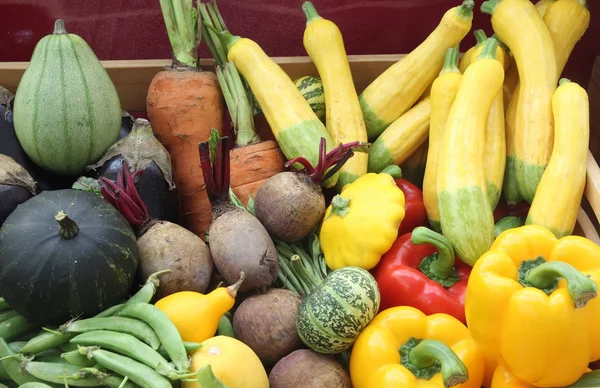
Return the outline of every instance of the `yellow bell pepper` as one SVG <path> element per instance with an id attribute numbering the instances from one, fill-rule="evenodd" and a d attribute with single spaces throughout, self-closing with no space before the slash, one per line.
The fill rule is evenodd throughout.
<path id="1" fill-rule="evenodd" d="M 573 384 L 586 370 L 588 363 L 600 358 L 600 299 L 596 298 L 600 276 L 600 247 L 583 237 L 569 236 L 558 239 L 546 228 L 534 224 L 507 230 L 498 237 L 488 252 L 479 259 L 472 270 L 467 288 L 465 304 L 467 324 L 474 339 L 486 357 L 486 375 L 484 385 L 489 386 L 493 372 L 499 363 L 504 363 L 518 379 L 537 387 L 555 387 Z"/>
<path id="2" fill-rule="evenodd" d="M 520 380 L 503 364 L 499 364 L 494 373 L 491 382 L 491 388 L 536 388 L 536 387 Z"/>
<path id="3" fill-rule="evenodd" d="M 436 314 L 428 316 L 413 307 L 401 306 L 388 309 L 378 314 L 358 337 L 353 347 L 350 359 L 350 374 L 353 388 L 401 388 L 424 387 L 439 388 L 455 386 L 462 388 L 480 388 L 484 372 L 484 359 L 465 326 L 454 317 L 444 314 Z"/>
<path id="4" fill-rule="evenodd" d="M 329 268 L 335 270 L 347 266 L 354 266 L 369 270 L 377 265 L 382 255 L 389 250 L 397 237 L 400 224 L 405 214 L 405 200 L 404 193 L 397 186 L 392 176 L 387 171 L 395 171 L 387 169 L 378 174 L 369 173 L 346 185 L 339 194 L 334 197 L 325 214 L 320 233 L 320 240 L 325 260 Z M 398 166 L 392 166 L 399 170 Z"/>

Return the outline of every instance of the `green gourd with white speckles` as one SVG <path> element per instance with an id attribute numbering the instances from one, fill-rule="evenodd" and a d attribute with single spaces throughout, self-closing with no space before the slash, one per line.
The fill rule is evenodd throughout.
<path id="1" fill-rule="evenodd" d="M 20 82 L 14 100 L 14 120 L 15 132 L 23 148 L 32 161 L 41 167 L 56 174 L 75 175 L 83 172 L 86 166 L 97 161 L 117 139 L 121 123 L 121 113 L 120 102 L 115 87 L 106 71 L 88 44 L 79 36 L 67 33 L 62 20 L 56 20 L 54 33 L 41 39 L 36 46 L 29 65 Z"/>

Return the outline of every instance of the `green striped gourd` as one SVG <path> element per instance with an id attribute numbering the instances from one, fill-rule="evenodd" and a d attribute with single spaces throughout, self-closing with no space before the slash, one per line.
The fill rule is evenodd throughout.
<path id="1" fill-rule="evenodd" d="M 305 344 L 314 351 L 326 354 L 334 354 L 339 353 L 349 348 L 361 332 L 376 315 L 380 305 L 380 295 L 378 286 L 376 281 L 370 273 L 362 268 L 349 266 L 334 271 L 303 300 L 299 307 L 297 317 L 297 330 L 300 337 Z"/>
<path id="2" fill-rule="evenodd" d="M 308 103 L 313 111 L 321 121 L 325 122 L 326 115 L 325 100 L 323 85 L 320 77 L 316 76 L 304 76 L 294 81 L 294 83 Z"/>
<path id="3" fill-rule="evenodd" d="M 119 99 L 115 87 L 107 73 L 88 44 L 79 36 L 66 33 L 63 20 L 56 20 L 54 33 L 41 39 L 36 46 L 29 65 L 20 82 L 14 99 L 14 121 L 15 131 L 20 142 L 27 155 L 39 166 L 54 173 L 66 175 L 75 175 L 81 173 L 88 165 L 96 162 L 118 138 L 121 121 L 121 111 Z"/>

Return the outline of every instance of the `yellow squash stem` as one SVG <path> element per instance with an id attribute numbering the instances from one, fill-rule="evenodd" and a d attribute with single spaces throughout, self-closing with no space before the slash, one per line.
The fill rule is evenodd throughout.
<path id="1" fill-rule="evenodd" d="M 458 68 L 462 74 L 466 69 L 473 61 L 476 57 L 475 52 L 478 48 L 482 47 L 485 42 L 487 38 L 485 31 L 480 29 L 474 31 L 474 35 L 476 40 L 476 44 L 472 47 L 467 50 L 462 57 L 459 62 Z"/>
<path id="2" fill-rule="evenodd" d="M 514 133 L 515 173 L 519 191 L 525 200 L 531 203 L 544 170 L 550 158 L 553 141 L 553 122 L 551 101 L 558 79 L 554 49 L 552 38 L 542 18 L 533 4 L 528 0 L 488 0 L 482 4 L 482 11 L 491 14 L 492 25 L 498 37 L 510 47 L 518 67 L 521 85 L 519 90 Z"/>
<path id="3" fill-rule="evenodd" d="M 369 140 L 373 141 L 392 123 L 407 111 L 416 102 L 442 69 L 445 54 L 448 48 L 456 46 L 466 35 L 471 29 L 473 14 L 472 9 L 474 5 L 474 0 L 464 0 L 462 5 L 452 8 L 445 13 L 436 29 L 415 49 L 401 60 L 386 70 L 363 91 L 359 97 L 367 130 Z"/>
<path id="4" fill-rule="evenodd" d="M 585 185 L 589 140 L 589 103 L 587 93 L 581 86 L 566 79 L 562 79 L 553 99 L 553 109 L 555 121 L 555 140 L 552 156 L 538 188 L 536 195 L 529 211 L 526 223 L 541 225 L 552 231 L 559 238 L 570 235 L 574 228 Z"/>
<path id="5" fill-rule="evenodd" d="M 440 74 L 433 83 L 431 90 L 431 114 L 429 130 L 429 147 L 427 155 L 427 159 L 423 181 L 423 199 L 430 225 L 438 232 L 441 232 L 437 199 L 437 178 L 439 158 L 443 136 L 448 116 L 454 102 L 462 77 L 462 75 L 457 66 L 459 51 L 458 47 L 447 49 L 445 62 L 444 66 Z"/>
<path id="6" fill-rule="evenodd" d="M 494 223 L 492 211 L 487 195 L 482 154 L 481 150 L 485 145 L 486 122 L 490 108 L 503 83 L 504 71 L 501 63 L 494 58 L 498 40 L 491 38 L 486 41 L 484 50 L 477 60 L 468 67 L 463 77 L 455 100 L 450 111 L 444 133 L 438 167 L 437 194 L 442 232 L 452 243 L 460 259 L 472 266 L 490 247 L 494 239 Z"/>
<path id="7" fill-rule="evenodd" d="M 356 141 L 367 143 L 367 133 L 360 105 L 347 58 L 342 35 L 336 24 L 319 16 L 311 2 L 305 2 L 302 7 L 307 19 L 307 23 L 304 35 L 304 47 L 316 66 L 322 81 L 325 95 L 326 117 L 326 127 L 335 144 L 344 144 Z M 338 191 L 367 172 L 368 153 L 358 152 L 344 164 L 340 170 L 337 185 Z"/>

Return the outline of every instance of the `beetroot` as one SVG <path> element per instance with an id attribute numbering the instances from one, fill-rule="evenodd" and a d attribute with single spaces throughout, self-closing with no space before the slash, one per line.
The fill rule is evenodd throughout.
<path id="1" fill-rule="evenodd" d="M 341 145 L 333 150 L 326 154 L 325 139 L 321 139 L 318 164 L 315 168 L 304 158 L 296 158 L 286 162 L 286 168 L 297 162 L 305 167 L 302 172 L 282 172 L 271 177 L 261 186 L 256 195 L 254 206 L 256 216 L 271 235 L 277 239 L 288 242 L 294 242 L 305 238 L 319 223 L 322 219 L 326 210 L 325 199 L 320 185 L 341 168 L 348 159 L 353 156 L 353 148 L 359 146 L 358 142 Z"/>
<path id="2" fill-rule="evenodd" d="M 236 206 L 229 200 L 230 178 L 229 137 L 223 137 L 218 139 L 213 163 L 209 149 L 209 142 L 200 143 L 200 159 L 207 193 L 212 206 L 213 220 L 209 229 L 208 241 L 213 260 L 217 269 L 230 285 L 239 279 L 241 271 L 245 274 L 245 280 L 239 291 L 264 290 L 276 280 L 278 272 L 278 264 L 275 247 L 267 231 L 257 218 L 246 210 Z"/>

